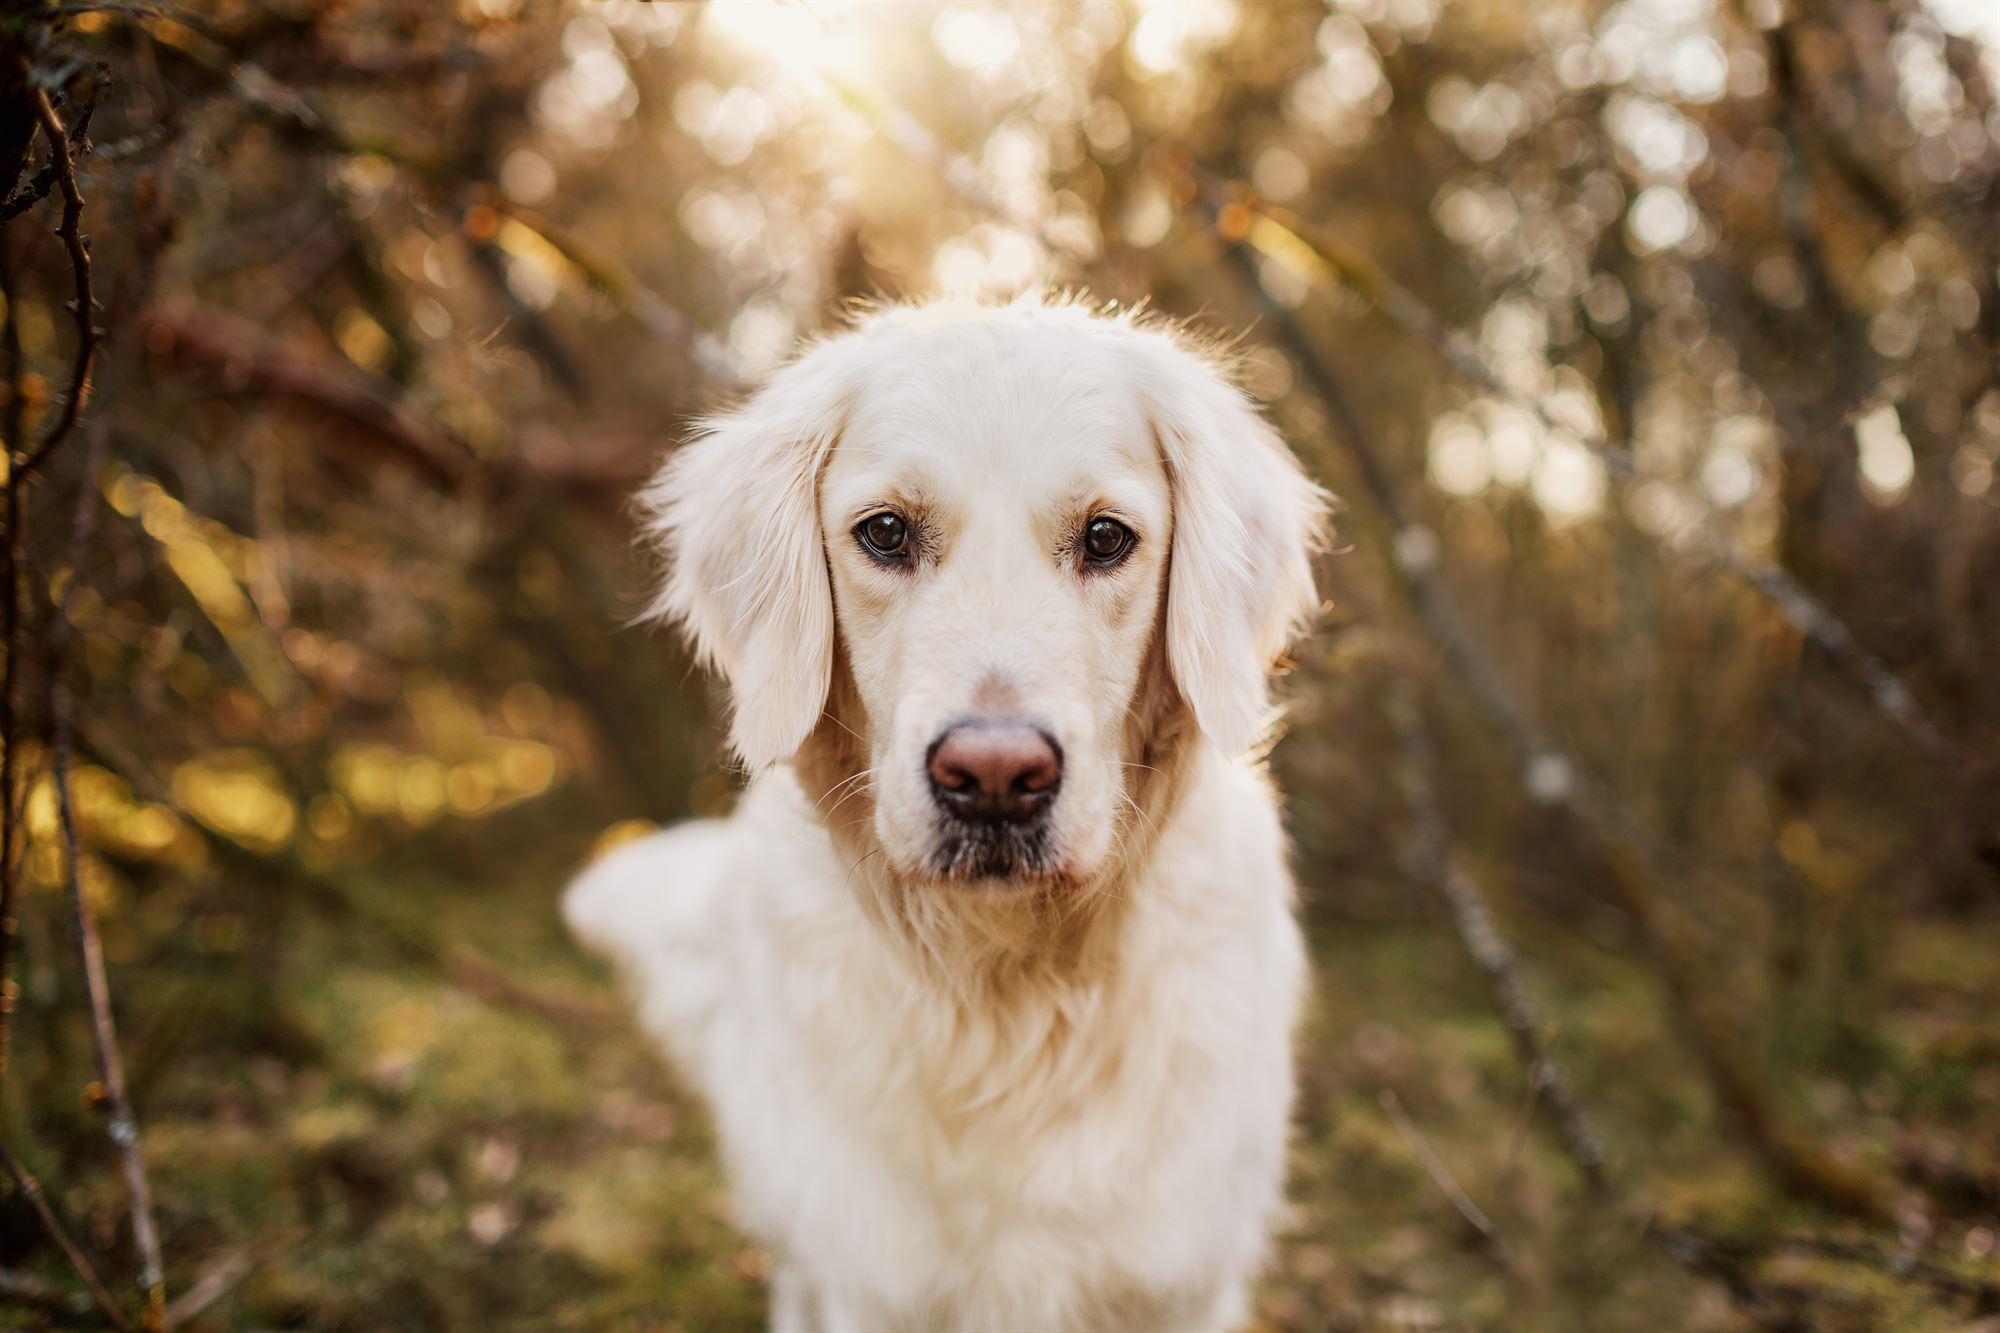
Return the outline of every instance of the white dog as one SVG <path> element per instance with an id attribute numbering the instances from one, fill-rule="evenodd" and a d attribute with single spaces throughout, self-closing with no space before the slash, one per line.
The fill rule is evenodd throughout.
<path id="1" fill-rule="evenodd" d="M 1275 797 L 1251 748 L 1268 726 L 1267 671 L 1316 602 L 1309 562 L 1323 519 L 1323 497 L 1216 365 L 1173 330 L 1027 300 L 1005 308 L 893 308 L 817 344 L 675 454 L 647 497 L 670 570 L 657 610 L 682 624 L 733 689 L 732 743 L 754 775 L 737 811 L 624 846 L 584 874 L 566 897 L 572 928 L 623 967 L 646 1022 L 714 1110 L 742 1222 L 774 1256 L 773 1328 L 852 1332 L 1224 1329 L 1241 1321 L 1282 1195 L 1292 1074 L 1289 1036 L 1306 973 Z"/>

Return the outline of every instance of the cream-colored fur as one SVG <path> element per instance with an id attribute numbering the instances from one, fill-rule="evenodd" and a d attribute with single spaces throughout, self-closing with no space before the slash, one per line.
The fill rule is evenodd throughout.
<path id="1" fill-rule="evenodd" d="M 660 605 L 731 682 L 734 744 L 754 773 L 737 812 L 624 846 L 584 873 L 565 900 L 572 928 L 622 967 L 647 1025 L 713 1107 L 743 1224 L 774 1254 L 772 1325 L 776 1330 L 1210 1330 L 1237 1324 L 1282 1196 L 1292 1021 L 1306 975 L 1274 795 L 1248 749 L 1268 725 L 1266 673 L 1315 602 L 1308 561 L 1324 507 L 1281 443 L 1184 335 L 1068 305 L 1025 301 L 1003 308 L 894 308 L 814 347 L 677 453 L 648 497 L 670 568 Z M 953 723 L 987 715 L 1026 721 L 1059 745 L 1063 774 L 1038 841 L 1007 871 L 963 870 L 925 773 L 929 745 Z M 887 507 L 922 537 L 903 564 L 871 557 L 852 530 Z M 1092 567 L 1077 546 L 1085 524 L 1109 515 L 1138 535 L 1122 564 Z"/>

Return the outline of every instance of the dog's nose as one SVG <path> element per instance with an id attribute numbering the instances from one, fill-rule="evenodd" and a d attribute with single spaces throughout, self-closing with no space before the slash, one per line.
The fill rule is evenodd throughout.
<path id="1" fill-rule="evenodd" d="M 1062 775 L 1061 751 L 1052 739 L 1037 729 L 1019 723 L 969 722 L 952 726 L 932 746 L 928 766 L 933 789 L 942 806 L 958 814 L 995 821 L 1024 821 L 1041 812 L 1053 797 Z"/>

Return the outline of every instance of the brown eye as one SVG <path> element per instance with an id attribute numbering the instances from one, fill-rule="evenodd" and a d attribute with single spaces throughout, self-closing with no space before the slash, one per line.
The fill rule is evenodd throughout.
<path id="1" fill-rule="evenodd" d="M 1107 566 L 1115 563 L 1128 553 L 1136 539 L 1135 534 L 1123 524 L 1111 519 L 1101 517 L 1092 521 L 1085 530 L 1083 541 L 1084 552 L 1089 563 L 1099 566 Z"/>
<path id="2" fill-rule="evenodd" d="M 909 536 L 908 525 L 902 517 L 892 512 L 882 512 L 865 520 L 854 529 L 862 544 L 872 554 L 885 560 L 902 560 L 908 555 Z"/>

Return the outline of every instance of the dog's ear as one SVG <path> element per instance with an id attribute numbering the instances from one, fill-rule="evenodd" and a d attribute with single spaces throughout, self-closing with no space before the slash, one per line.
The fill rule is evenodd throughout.
<path id="1" fill-rule="evenodd" d="M 703 662 L 721 671 L 731 686 L 731 742 L 743 762 L 754 769 L 789 758 L 810 734 L 824 706 L 831 675 L 835 633 L 833 605 L 817 510 L 818 479 L 850 406 L 857 335 L 847 334 L 819 344 L 782 369 L 736 410 L 707 419 L 667 463 L 640 499 L 649 531 L 666 556 L 666 578 L 651 613 L 682 625 Z"/>
<path id="2" fill-rule="evenodd" d="M 1277 658 L 1319 607 L 1310 560 L 1322 544 L 1327 511 L 1326 494 L 1305 475 L 1289 449 L 1217 365 L 1169 333 L 1146 331 L 1149 364 L 1141 383 L 1169 476 L 1174 514 L 1165 618 L 1167 655 L 1173 676 L 1204 734 L 1224 752 L 1240 752 L 1268 723 L 1267 677 Z"/>

